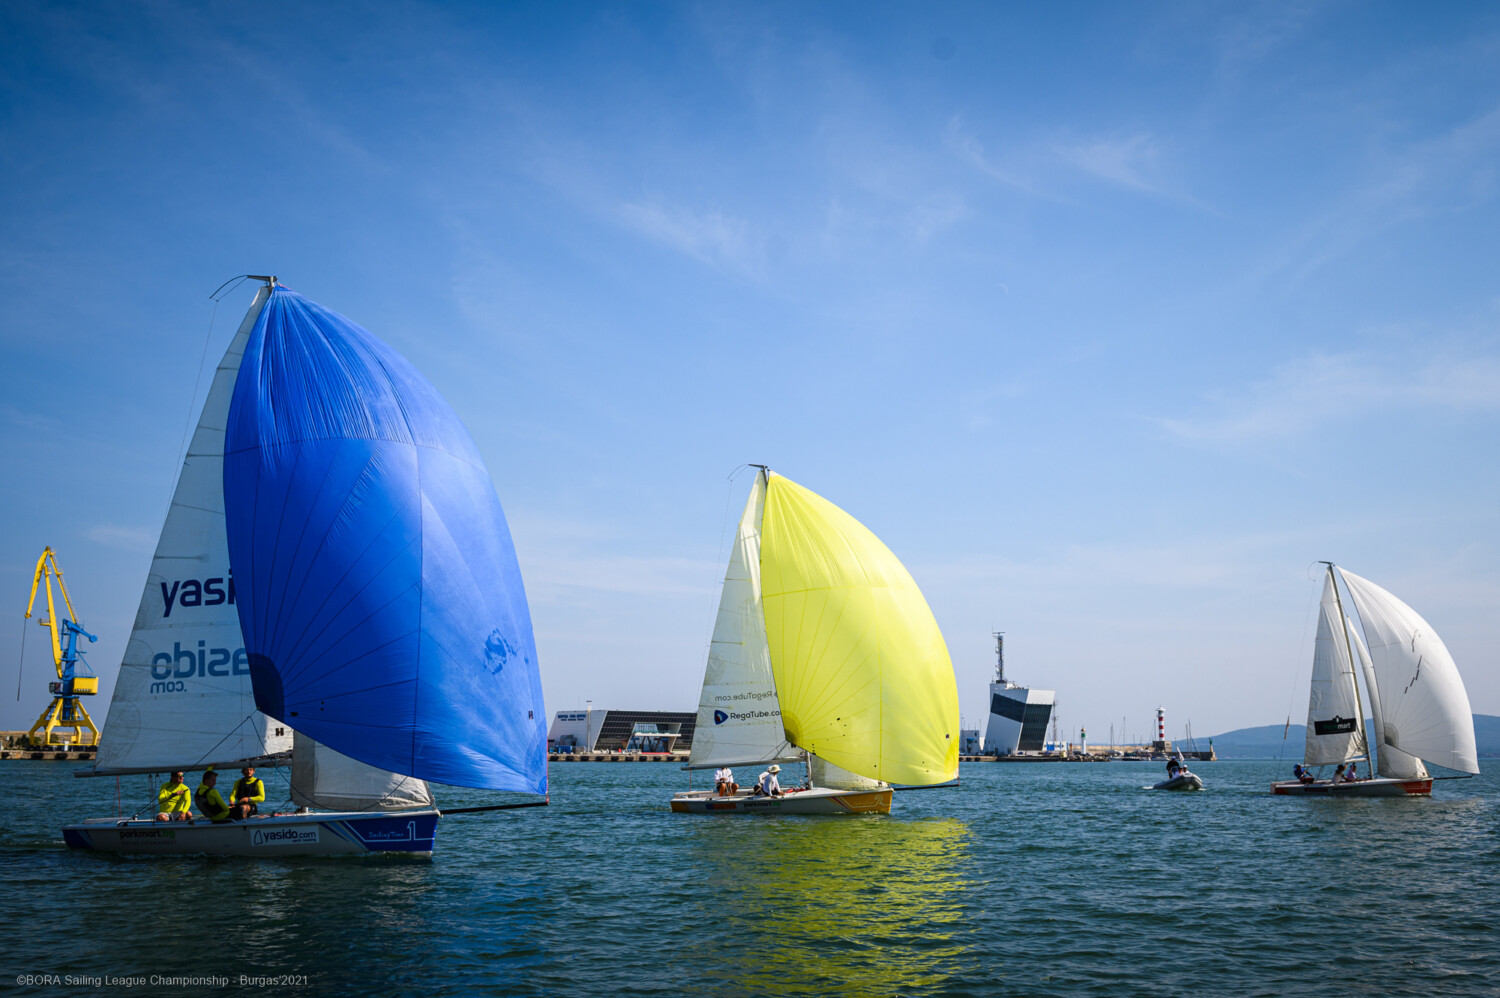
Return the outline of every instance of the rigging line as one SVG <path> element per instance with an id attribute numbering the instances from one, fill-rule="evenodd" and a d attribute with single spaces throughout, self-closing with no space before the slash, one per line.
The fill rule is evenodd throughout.
<path id="1" fill-rule="evenodd" d="M 710 588 L 711 594 L 716 589 L 722 590 L 723 579 L 718 575 L 718 568 L 724 565 L 723 551 L 728 517 L 732 506 L 734 478 L 749 464 L 740 464 L 727 476 L 726 495 L 719 537 L 719 545 L 714 564 Z M 721 590 L 707 617 L 709 624 L 708 638 L 705 645 L 707 653 L 711 653 L 713 633 L 717 625 L 717 607 L 722 598 Z M 735 543 L 738 544 L 738 525 L 737 525 Z"/>
<path id="2" fill-rule="evenodd" d="M 249 279 L 250 275 L 239 275 L 226 280 L 210 297 L 211 300 L 218 301 L 223 297 L 219 294 L 232 284 L 235 286 L 229 289 L 231 293 L 238 286 L 239 282 Z"/>
<path id="3" fill-rule="evenodd" d="M 218 299 L 211 296 L 214 303 L 195 381 L 193 391 L 185 419 L 185 423 L 177 457 L 174 466 L 174 472 L 179 472 L 173 476 L 171 491 L 168 497 L 167 509 L 170 513 L 171 503 L 176 491 L 177 482 L 185 455 L 185 452 L 192 426 L 192 417 L 197 407 L 197 397 L 216 320 Z"/>
<path id="4" fill-rule="evenodd" d="M 269 764 L 272 774 L 286 779 L 287 786 L 286 791 L 287 796 L 283 800 L 283 807 L 279 810 L 275 808 L 271 809 L 273 814 L 288 810 L 295 811 L 299 806 L 292 798 L 291 775 L 290 766 L 286 767 L 287 772 L 283 773 L 283 767 L 278 759 Z"/>
<path id="5" fill-rule="evenodd" d="M 387 789 L 378 802 L 382 804 L 386 801 L 394 797 L 398 791 L 404 791 L 408 784 L 414 781 L 419 782 L 423 782 L 418 778 L 404 774 L 393 774 L 402 776 L 401 781 Z M 429 805 L 432 801 L 432 796 L 429 788 L 428 795 Z"/>
<path id="6" fill-rule="evenodd" d="M 1317 604 L 1308 604 L 1308 608 L 1300 634 L 1296 663 L 1289 691 L 1287 710 L 1287 721 L 1284 730 L 1282 743 L 1278 750 L 1277 761 L 1281 762 L 1289 730 L 1292 707 L 1295 701 L 1300 675 L 1301 662 L 1305 660 L 1304 653 L 1309 622 L 1312 618 L 1312 605 L 1321 605 L 1319 600 Z M 1309 568 L 1318 563 L 1310 563 Z"/>
<path id="7" fill-rule="evenodd" d="M 198 769 L 209 756 L 221 745 L 240 730 L 245 724 L 253 718 L 253 711 L 235 725 L 217 742 L 201 755 L 195 763 L 189 766 L 182 767 L 184 771 Z M 263 741 L 257 734 L 257 740 L 261 741 L 262 750 L 266 749 Z"/>

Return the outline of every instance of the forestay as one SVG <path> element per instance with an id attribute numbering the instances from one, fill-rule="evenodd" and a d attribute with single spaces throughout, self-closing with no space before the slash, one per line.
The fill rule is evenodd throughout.
<path id="1" fill-rule="evenodd" d="M 1340 569 L 1362 622 L 1382 707 L 1383 742 L 1419 759 L 1471 774 L 1479 772 L 1470 702 L 1454 661 L 1439 636 L 1412 608 L 1382 588 L 1346 570 Z"/>
<path id="2" fill-rule="evenodd" d="M 256 702 L 264 711 L 339 752 L 380 769 L 447 784 L 545 793 L 546 787 L 544 712 L 531 622 L 510 532 L 487 470 L 469 434 L 436 389 L 393 349 L 351 321 L 278 285 L 251 333 L 229 412 L 224 478 L 229 541 Z"/>
<path id="3" fill-rule="evenodd" d="M 374 768 L 344 755 L 299 732 L 294 735 L 290 790 L 291 801 L 300 806 L 345 811 L 397 810 L 432 806 L 433 798 L 426 781 Z"/>
<path id="4" fill-rule="evenodd" d="M 1333 577 L 1325 574 L 1315 645 L 1303 762 L 1309 765 L 1341 763 L 1367 755 L 1366 737 L 1342 614 L 1339 610 Z"/>
<path id="5" fill-rule="evenodd" d="M 708 656 L 689 761 L 690 768 L 729 766 L 801 758 L 785 739 L 769 654 L 760 589 L 761 526 L 766 490 L 765 471 L 757 474 L 740 520 L 723 585 Z"/>
<path id="6" fill-rule="evenodd" d="M 774 679 L 786 735 L 793 744 L 857 775 L 892 783 L 923 785 L 944 782 L 957 775 L 959 711 L 955 679 L 946 646 L 928 605 L 907 570 L 875 535 L 839 507 L 780 475 L 769 478 L 762 525 L 761 578 L 766 630 Z"/>
<path id="7" fill-rule="evenodd" d="M 228 768 L 238 761 L 289 750 L 291 731 L 257 711 L 236 602 L 237 589 L 227 546 L 223 491 L 224 431 L 243 351 L 269 293 L 263 288 L 252 304 L 216 370 L 178 478 L 118 676 L 94 773 L 159 772 L 216 765 Z"/>

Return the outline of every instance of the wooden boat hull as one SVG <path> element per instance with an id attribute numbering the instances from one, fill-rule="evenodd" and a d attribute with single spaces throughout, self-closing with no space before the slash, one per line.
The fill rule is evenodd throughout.
<path id="1" fill-rule="evenodd" d="M 1335 783 L 1323 780 L 1306 783 L 1295 781 L 1278 781 L 1271 784 L 1271 793 L 1277 795 L 1335 797 L 1381 797 L 1430 796 L 1432 792 L 1432 779 L 1404 780 L 1384 778 L 1375 778 L 1347 783 Z"/>
<path id="2" fill-rule="evenodd" d="M 1154 784 L 1153 789 L 1158 790 L 1181 791 L 1194 791 L 1203 789 L 1203 782 L 1196 774 L 1188 773 Z"/>
<path id="3" fill-rule="evenodd" d="M 316 812 L 304 814 L 252 816 L 249 820 L 220 823 L 175 821 L 96 819 L 62 828 L 65 843 L 72 849 L 122 854 L 243 856 L 252 857 L 357 855 L 378 852 L 430 856 L 433 850 L 438 810 L 401 812 Z"/>
<path id="4" fill-rule="evenodd" d="M 755 796 L 744 790 L 732 797 L 721 797 L 710 791 L 691 791 L 676 794 L 670 802 L 672 811 L 679 813 L 720 814 L 886 814 L 890 812 L 893 791 L 889 787 L 872 790 L 844 790 L 817 787 L 805 790 L 793 790 L 780 797 Z"/>

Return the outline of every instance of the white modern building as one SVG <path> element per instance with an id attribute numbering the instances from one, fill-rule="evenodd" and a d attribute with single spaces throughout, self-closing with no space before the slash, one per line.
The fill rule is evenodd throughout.
<path id="1" fill-rule="evenodd" d="M 1055 705 L 1056 691 L 1029 688 L 1006 680 L 1004 670 L 1003 633 L 996 633 L 997 668 L 995 681 L 990 684 L 990 712 L 984 740 L 984 752 L 991 755 L 1008 755 L 1030 752 L 1044 752 L 1047 748 L 1047 730 Z"/>
<path id="2" fill-rule="evenodd" d="M 547 735 L 548 751 L 558 753 L 584 753 L 600 751 L 665 752 L 690 749 L 697 715 L 693 712 L 595 710 L 590 704 L 585 710 L 557 710 Z"/>
<path id="3" fill-rule="evenodd" d="M 552 752 L 561 751 L 587 752 L 592 750 L 607 712 L 588 710 L 557 711 L 547 734 L 548 749 Z"/>

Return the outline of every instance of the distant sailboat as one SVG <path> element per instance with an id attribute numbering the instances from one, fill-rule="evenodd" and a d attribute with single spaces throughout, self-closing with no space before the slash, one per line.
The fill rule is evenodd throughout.
<path id="1" fill-rule="evenodd" d="M 116 852 L 269 855 L 432 851 L 438 816 L 427 782 L 546 794 L 544 711 L 530 618 L 508 528 L 482 459 L 453 410 L 405 359 L 363 329 L 266 278 L 216 373 L 181 473 L 116 688 L 95 775 L 235 767 L 291 752 L 293 801 L 302 811 L 224 823 L 99 819 L 63 828 L 69 847 Z"/>
<path id="2" fill-rule="evenodd" d="M 1472 775 L 1479 772 L 1470 702 L 1456 666 L 1439 636 L 1421 616 L 1386 590 L 1328 562 L 1314 652 L 1304 756 L 1305 766 L 1350 765 L 1371 759 L 1355 662 L 1369 696 L 1375 737 L 1374 771 L 1369 778 L 1343 782 L 1308 777 L 1272 783 L 1271 792 L 1284 795 L 1379 796 L 1431 795 L 1433 781 L 1422 760 Z M 1340 579 L 1353 599 L 1366 640 L 1345 611 L 1338 583 Z"/>
<path id="3" fill-rule="evenodd" d="M 677 812 L 796 813 L 889 813 L 893 784 L 924 786 L 948 782 L 958 774 L 959 722 L 956 682 L 945 643 L 925 599 L 907 571 L 878 538 L 843 510 L 790 480 L 759 467 L 741 520 L 726 574 L 708 658 L 688 770 L 807 761 L 810 785 L 779 797 L 757 796 L 749 788 L 727 797 L 710 790 L 675 794 L 670 807 Z"/>

